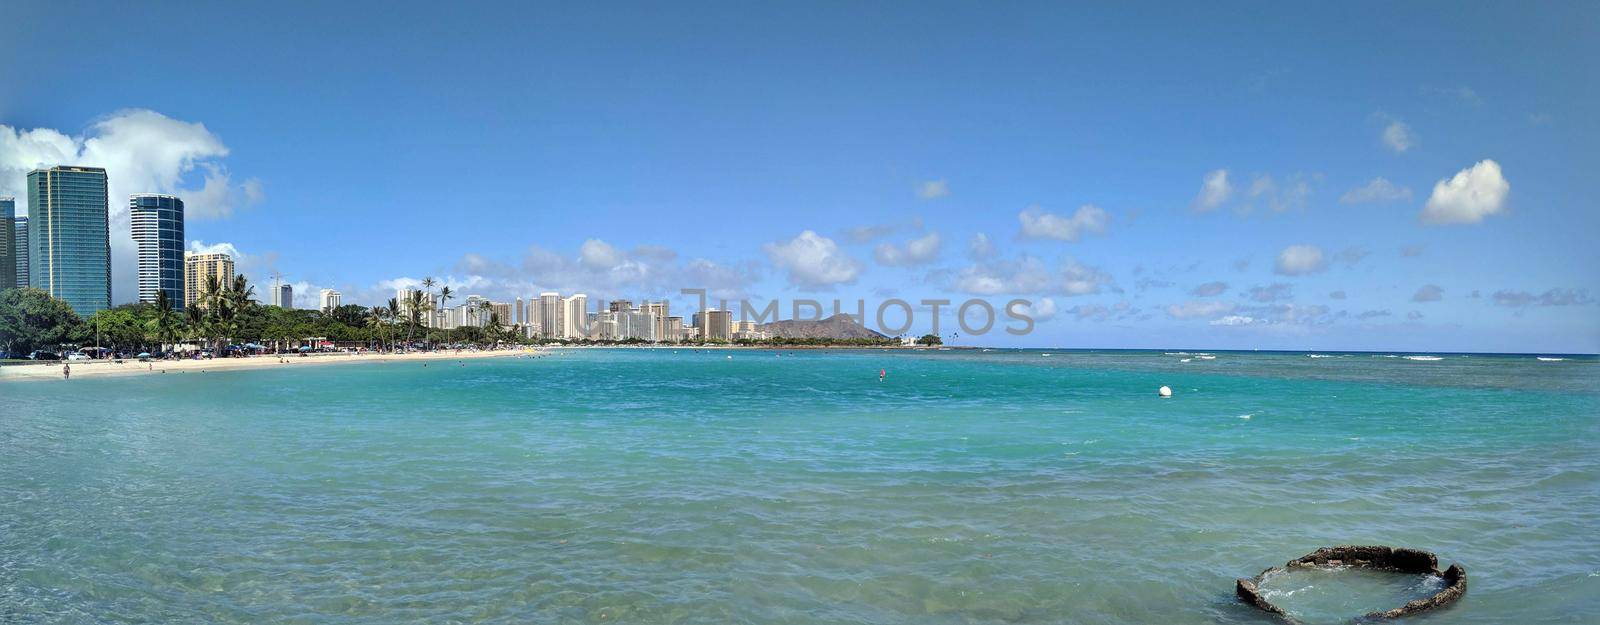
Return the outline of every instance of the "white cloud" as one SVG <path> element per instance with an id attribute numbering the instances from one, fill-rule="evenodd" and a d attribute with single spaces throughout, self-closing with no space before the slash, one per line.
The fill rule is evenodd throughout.
<path id="1" fill-rule="evenodd" d="M 1281 185 L 1271 174 L 1260 174 L 1255 176 L 1247 193 L 1252 205 L 1244 209 L 1245 213 L 1258 201 L 1263 202 L 1271 211 L 1280 212 L 1305 208 L 1312 191 L 1310 181 L 1312 177 L 1299 173 L 1294 173 L 1285 178 Z"/>
<path id="2" fill-rule="evenodd" d="M 1306 245 L 1292 245 L 1281 251 L 1276 260 L 1275 272 L 1282 275 L 1295 276 L 1304 275 L 1324 271 L 1327 267 L 1328 262 L 1322 250 L 1316 246 Z"/>
<path id="3" fill-rule="evenodd" d="M 1412 198 L 1412 191 L 1407 187 L 1397 185 L 1382 177 L 1377 177 L 1363 186 L 1352 189 L 1344 194 L 1340 199 L 1341 203 L 1348 204 L 1408 200 Z"/>
<path id="4" fill-rule="evenodd" d="M 1048 297 L 1044 297 L 1033 301 L 1030 304 L 1019 307 L 1019 311 L 1035 321 L 1045 321 L 1054 318 L 1058 311 L 1057 306 L 1054 300 Z"/>
<path id="5" fill-rule="evenodd" d="M 969 257 L 975 260 L 983 260 L 991 258 L 995 256 L 997 251 L 987 234 L 979 232 L 973 235 L 969 243 Z"/>
<path id="6" fill-rule="evenodd" d="M 950 191 L 947 181 L 940 179 L 920 183 L 917 188 L 917 193 L 918 197 L 924 200 L 929 200 L 941 198 L 950 195 Z"/>
<path id="7" fill-rule="evenodd" d="M 1270 302 L 1287 301 L 1293 299 L 1293 288 L 1291 284 L 1285 283 L 1273 283 L 1266 286 L 1256 286 L 1249 289 L 1248 294 L 1249 299 L 1259 302 Z"/>
<path id="8" fill-rule="evenodd" d="M 20 212 L 26 202 L 25 175 L 33 169 L 61 165 L 80 165 L 106 168 L 108 174 L 114 301 L 131 302 L 137 295 L 137 255 L 130 235 L 127 196 L 136 193 L 163 193 L 177 195 L 185 200 L 186 215 L 190 220 L 227 217 L 237 209 L 257 203 L 264 197 L 261 182 L 252 178 L 236 183 L 222 161 L 230 152 L 226 145 L 201 123 L 175 120 L 150 110 L 135 109 L 119 111 L 92 123 L 86 132 L 75 137 L 50 128 L 24 130 L 0 123 L 0 195 L 16 195 Z M 185 187 L 199 181 L 200 188 Z"/>
<path id="9" fill-rule="evenodd" d="M 1219 326 L 1233 326 L 1248 325 L 1252 324 L 1256 321 L 1253 317 L 1241 315 L 1229 315 L 1210 321 L 1208 325 Z"/>
<path id="10" fill-rule="evenodd" d="M 1232 312 L 1235 308 L 1234 304 L 1226 302 L 1213 300 L 1196 300 L 1168 306 L 1166 311 L 1169 316 L 1178 319 L 1214 317 Z"/>
<path id="11" fill-rule="evenodd" d="M 588 239 L 580 247 L 579 259 L 583 266 L 593 269 L 602 269 L 609 270 L 625 263 L 627 259 L 623 251 L 599 239 Z"/>
<path id="12" fill-rule="evenodd" d="M 1198 297 L 1209 297 L 1221 294 L 1226 291 L 1229 287 L 1227 283 L 1219 281 L 1214 281 L 1199 285 L 1192 290 L 1191 294 Z"/>
<path id="13" fill-rule="evenodd" d="M 925 264 L 936 259 L 939 253 L 941 242 L 940 235 L 936 232 L 931 232 L 924 236 L 910 241 L 903 247 L 888 243 L 884 243 L 877 246 L 874 252 L 874 257 L 878 263 L 887 266 L 912 266 Z"/>
<path id="14" fill-rule="evenodd" d="M 1429 284 L 1421 287 L 1415 292 L 1411 299 L 1414 302 L 1436 302 L 1442 300 L 1443 289 L 1437 285 Z"/>
<path id="15" fill-rule="evenodd" d="M 1192 205 L 1195 209 L 1202 212 L 1213 210 L 1220 206 L 1230 198 L 1233 191 L 1233 188 L 1228 179 L 1229 172 L 1225 169 L 1217 169 L 1206 174 L 1199 192 Z"/>
<path id="16" fill-rule="evenodd" d="M 1416 144 L 1416 136 L 1414 132 L 1408 125 L 1397 119 L 1390 119 L 1382 131 L 1382 142 L 1390 149 L 1397 153 L 1403 153 Z"/>
<path id="17" fill-rule="evenodd" d="M 950 286 L 963 292 L 980 295 L 1021 294 L 1035 293 L 1077 296 L 1098 293 L 1104 290 L 1117 290 L 1111 275 L 1097 268 L 1082 264 L 1072 259 L 1063 259 L 1054 271 L 1036 257 L 1024 256 L 1015 261 L 996 261 L 982 262 L 965 268 L 954 276 Z"/>
<path id="18" fill-rule="evenodd" d="M 1484 217 L 1502 212 L 1510 186 L 1502 174 L 1500 165 L 1493 160 L 1485 159 L 1445 180 L 1440 180 L 1436 185 L 1421 214 L 1422 222 L 1433 224 L 1467 224 L 1481 222 Z"/>
<path id="19" fill-rule="evenodd" d="M 773 264 L 787 271 L 790 283 L 804 288 L 824 288 L 853 282 L 862 270 L 861 263 L 842 251 L 834 241 L 810 230 L 806 230 L 787 242 L 766 244 L 763 248 Z"/>
<path id="20" fill-rule="evenodd" d="M 1106 211 L 1096 206 L 1087 204 L 1080 207 L 1069 217 L 1047 212 L 1036 205 L 1029 207 L 1018 214 L 1022 236 L 1030 238 L 1046 238 L 1074 242 L 1078 241 L 1084 234 L 1102 234 L 1110 219 Z"/>

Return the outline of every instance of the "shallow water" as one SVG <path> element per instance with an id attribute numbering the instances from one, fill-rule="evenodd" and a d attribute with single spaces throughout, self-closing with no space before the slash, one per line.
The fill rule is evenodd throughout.
<path id="1" fill-rule="evenodd" d="M 1593 622 L 1600 613 L 1600 365 L 1593 358 L 1464 357 L 1422 361 L 1380 355 L 1218 354 L 1214 361 L 1147 352 L 801 352 L 593 350 L 537 359 L 489 359 L 454 365 L 378 364 L 0 384 L 0 623 L 177 622 L 259 623 L 530 622 L 716 623 L 1270 623 L 1232 598 L 1233 580 L 1332 544 L 1387 544 L 1428 549 L 1469 569 L 1470 591 L 1459 604 L 1426 620 L 1440 623 Z M 1174 400 L 1154 397 L 1161 384 L 1174 388 Z"/>
<path id="2" fill-rule="evenodd" d="M 1294 567 L 1266 575 L 1259 584 L 1261 596 L 1307 625 L 1326 623 L 1344 623 L 1366 614 L 1402 607 L 1410 601 L 1432 597 L 1445 587 L 1444 578 L 1431 574 L 1408 574 L 1349 567 Z"/>

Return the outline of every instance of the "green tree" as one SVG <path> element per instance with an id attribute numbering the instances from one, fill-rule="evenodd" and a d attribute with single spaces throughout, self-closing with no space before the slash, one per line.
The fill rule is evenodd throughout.
<path id="1" fill-rule="evenodd" d="M 158 290 L 156 300 L 150 311 L 146 327 L 151 336 L 158 344 L 160 350 L 165 351 L 167 344 L 178 342 L 181 318 L 174 308 L 173 302 L 165 289 Z"/>
<path id="2" fill-rule="evenodd" d="M 50 296 L 47 292 L 37 289 L 23 288 L 0 291 L 0 350 L 13 353 L 24 353 L 43 348 L 53 348 L 66 341 L 81 323 L 81 319 L 67 304 Z"/>
<path id="3" fill-rule="evenodd" d="M 938 346 L 943 344 L 942 340 L 937 334 L 927 334 L 915 340 L 918 345 L 932 346 Z"/>

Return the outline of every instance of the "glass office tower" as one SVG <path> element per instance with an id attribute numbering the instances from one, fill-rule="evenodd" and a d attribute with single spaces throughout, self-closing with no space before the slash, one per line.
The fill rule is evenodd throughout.
<path id="1" fill-rule="evenodd" d="M 138 248 L 138 297 L 140 302 L 155 303 L 158 292 L 165 291 L 174 308 L 181 310 L 185 305 L 184 203 L 181 199 L 171 195 L 137 194 L 129 198 L 132 237 Z"/>
<path id="2" fill-rule="evenodd" d="M 31 287 L 43 290 L 64 301 L 83 318 L 111 306 L 111 273 L 108 214 L 108 180 L 104 168 L 72 166 L 59 166 L 31 171 L 26 178 L 30 215 L 29 252 Z"/>
<path id="3" fill-rule="evenodd" d="M 14 222 L 14 246 L 16 265 L 16 284 L 18 288 L 26 288 L 30 286 L 29 252 L 28 237 L 29 221 L 28 217 L 15 217 Z"/>
<path id="4" fill-rule="evenodd" d="M 16 237 L 14 233 L 15 223 L 15 201 L 13 197 L 7 196 L 0 196 L 0 290 L 16 288 L 17 262 Z"/>

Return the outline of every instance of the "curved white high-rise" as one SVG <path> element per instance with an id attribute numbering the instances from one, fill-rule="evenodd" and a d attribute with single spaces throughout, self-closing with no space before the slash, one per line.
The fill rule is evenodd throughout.
<path id="1" fill-rule="evenodd" d="M 158 292 L 165 290 L 175 309 L 183 309 L 186 302 L 184 232 L 184 202 L 173 195 L 151 194 L 136 194 L 129 197 L 132 237 L 137 245 L 138 255 L 138 301 L 145 303 L 156 302 Z"/>

